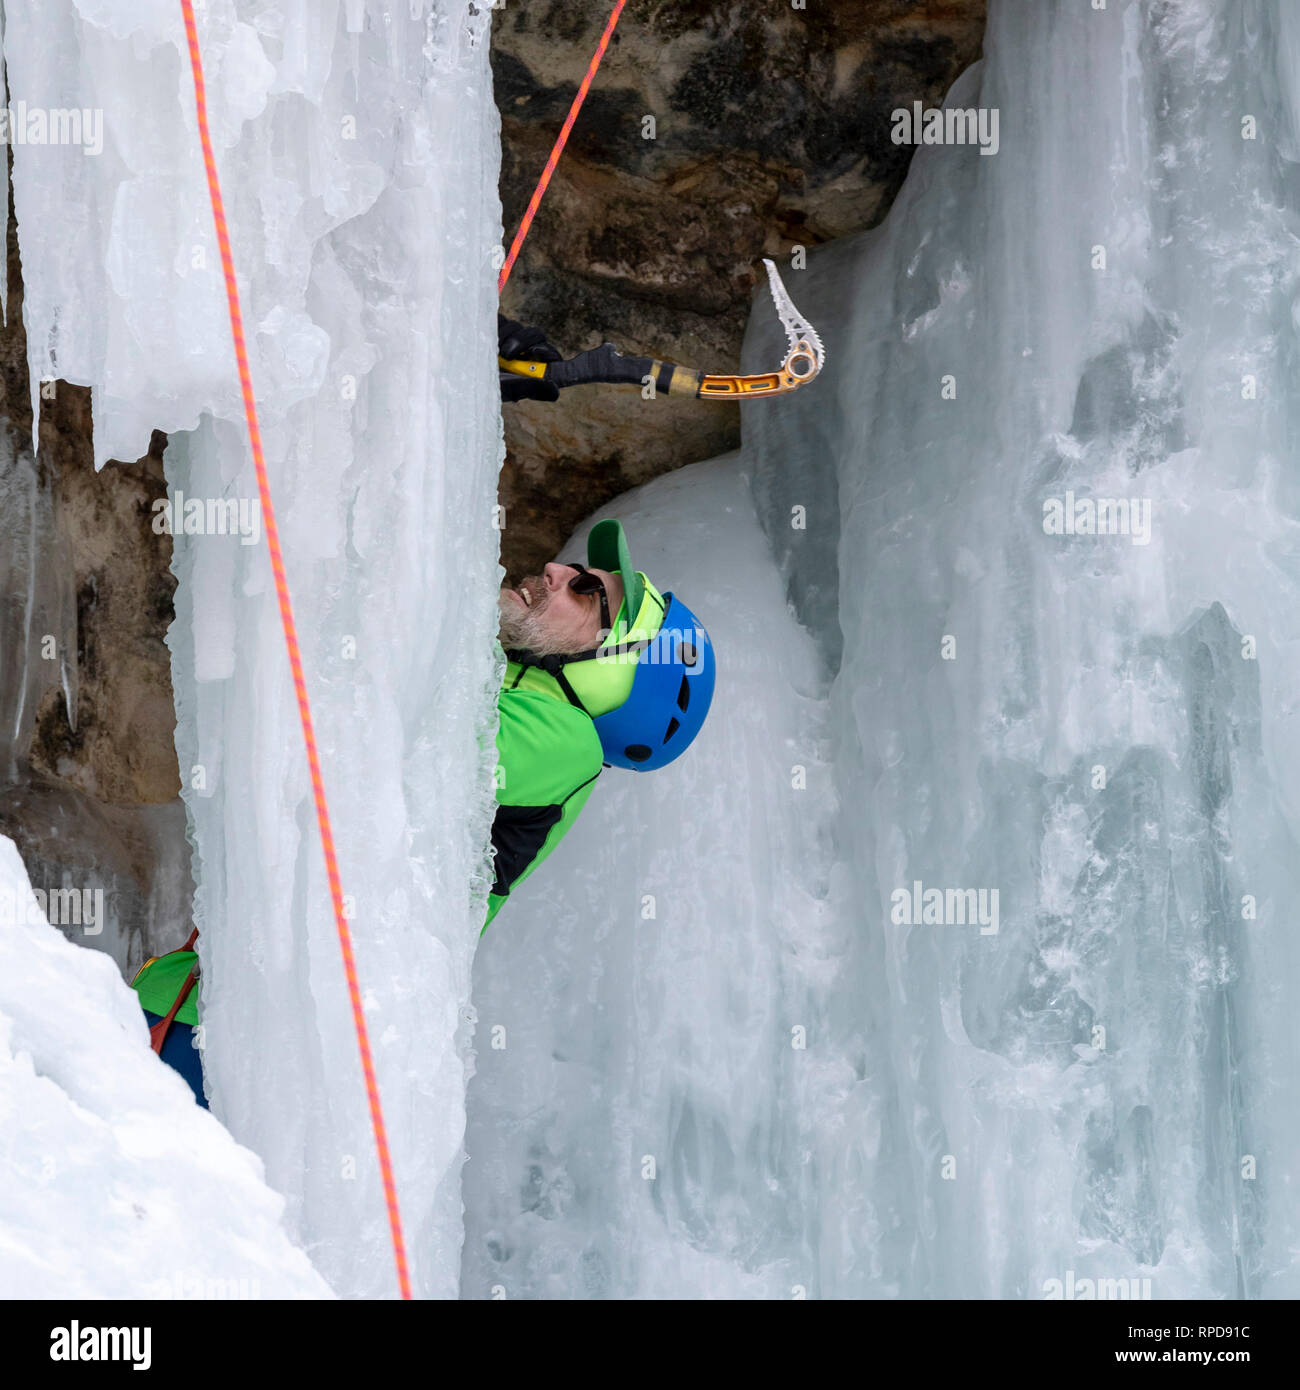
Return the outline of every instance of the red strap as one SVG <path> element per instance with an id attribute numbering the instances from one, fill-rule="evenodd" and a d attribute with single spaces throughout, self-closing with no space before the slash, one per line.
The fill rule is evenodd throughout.
<path id="1" fill-rule="evenodd" d="M 617 0 L 600 40 L 532 196 L 499 276 L 498 293 L 504 290 L 521 247 L 526 236 L 600 64 L 627 0 Z"/>
<path id="2" fill-rule="evenodd" d="M 198 978 L 199 967 L 197 961 L 189 973 L 168 1013 L 150 1028 L 151 1045 L 156 1054 L 160 1055 L 168 1033 L 177 1013 L 191 992 Z M 190 951 L 196 942 L 198 931 L 196 926 L 180 951 Z"/>
<path id="3" fill-rule="evenodd" d="M 166 1015 L 150 1028 L 151 1047 L 157 1054 L 161 1054 L 168 1033 L 177 1013 L 189 995 L 198 979 L 199 970 L 197 965 L 192 968 L 174 1002 Z"/>
<path id="4" fill-rule="evenodd" d="M 412 1298 L 396 1189 L 349 929 L 344 911 L 343 894 L 297 634 L 269 484 L 247 354 L 238 289 L 219 180 L 207 118 L 206 91 L 192 0 L 181 0 L 195 94 L 197 122 L 226 290 L 231 332 L 256 475 L 265 532 L 285 643 L 297 701 L 326 871 L 372 1125 L 372 1129 L 386 1203 L 400 1296 Z"/>

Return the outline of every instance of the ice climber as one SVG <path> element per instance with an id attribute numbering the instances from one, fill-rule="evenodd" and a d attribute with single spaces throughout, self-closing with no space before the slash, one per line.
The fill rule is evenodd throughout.
<path id="1" fill-rule="evenodd" d="M 713 651 L 707 633 L 689 609 L 671 593 L 663 594 L 632 565 L 622 524 L 609 518 L 596 524 L 587 538 L 586 564 L 555 562 L 501 594 L 499 639 L 509 662 L 499 701 L 497 809 L 492 830 L 496 872 L 486 924 L 490 924 L 511 891 L 549 854 L 577 818 L 603 765 L 646 771 L 663 766 L 681 754 L 700 730 L 711 700 L 715 676 Z M 556 361 L 560 356 L 540 331 L 498 316 L 498 354 L 505 359 Z M 554 385 L 501 371 L 502 399 L 557 399 Z"/>
<path id="2" fill-rule="evenodd" d="M 497 807 L 491 832 L 495 869 L 484 932 L 514 889 L 542 862 L 576 821 L 604 765 L 644 771 L 662 767 L 683 753 L 703 726 L 716 681 L 714 655 L 706 630 L 673 592 L 663 594 L 632 564 L 622 524 L 609 518 L 596 524 L 588 536 L 586 564 L 555 562 L 499 594 L 499 638 L 509 663 L 498 703 Z M 198 957 L 188 949 L 147 961 L 133 983 L 163 1059 L 186 1077 L 200 1105 L 206 1105 L 199 1054 L 191 1037 L 198 1021 L 193 983 Z M 498 316 L 499 356 L 527 361 L 559 361 L 559 355 L 542 332 Z M 558 389 L 546 381 L 500 372 L 502 400 L 557 400 Z M 159 1026 L 183 995 L 170 1025 Z"/>

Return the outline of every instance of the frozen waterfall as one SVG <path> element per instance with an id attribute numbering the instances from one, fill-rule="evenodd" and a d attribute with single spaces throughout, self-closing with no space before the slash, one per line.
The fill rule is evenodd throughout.
<path id="1" fill-rule="evenodd" d="M 495 924 L 476 961 L 480 1061 L 471 1088 L 464 1295 L 1048 1298 L 1083 1279 L 1148 1280 L 1151 1298 L 1295 1296 L 1298 1047 L 1290 989 L 1300 986 L 1293 922 L 1300 757 L 1291 689 L 1300 642 L 1300 496 L 1294 478 L 1300 31 L 1293 6 L 1182 0 L 1167 5 L 991 4 L 985 62 L 958 81 L 947 106 L 1000 111 L 1000 150 L 926 145 L 883 227 L 820 251 L 786 280 L 828 344 L 828 371 L 803 394 L 746 408 L 742 458 L 678 473 L 614 504 L 651 574 L 715 624 L 721 667 L 716 714 L 690 757 L 649 782 L 603 787 L 547 875 Z M 761 297 L 751 320 L 746 370 L 780 360 L 780 328 Z M 786 581 L 777 589 L 738 481 L 746 475 Z M 1086 534 L 1098 514 L 1127 533 Z"/>
<path id="2" fill-rule="evenodd" d="M 500 424 L 491 362 L 498 149 L 483 6 L 428 0 L 374 14 L 358 0 L 208 0 L 200 25 L 264 428 L 418 1296 L 480 1298 L 1045 1298 L 1082 1279 L 1149 1282 L 1151 1298 L 1296 1297 L 1300 950 L 1287 907 L 1300 894 L 1300 734 L 1291 682 L 1300 654 L 1300 490 L 1296 478 L 1300 177 L 1300 14 L 1290 0 L 991 1 L 984 61 L 956 83 L 946 105 L 999 112 L 999 147 L 923 145 L 886 223 L 782 270 L 829 353 L 822 379 L 787 400 L 746 403 L 742 452 L 674 472 L 614 502 L 639 566 L 708 624 L 721 662 L 712 718 L 688 756 L 652 776 L 606 771 L 577 827 L 477 942 L 488 881 Z M 161 1068 L 134 1093 L 190 1143 L 223 1144 L 270 1292 L 383 1296 L 394 1291 L 387 1227 L 265 548 L 252 534 L 210 534 L 205 519 L 255 498 L 177 8 L 171 0 L 46 0 L 5 10 L 10 102 L 102 112 L 102 151 L 30 142 L 13 149 L 33 393 L 51 377 L 93 385 L 97 461 L 135 456 L 164 428 L 178 519 L 173 671 L 204 973 L 201 1009 L 213 1118 L 194 1113 Z M 64 1064 L 18 989 L 1 994 L 10 1095 L 73 1124 L 78 1080 L 38 1086 L 23 1053 Z M 151 1070 L 108 962 L 82 953 L 91 1033 L 134 1079 Z M 774 366 L 784 343 L 763 288 L 745 345 L 748 371 Z M 86 1271 L 85 1293 L 130 1289 L 137 1272 L 105 1257 Z M 62 1184 L 47 1209 L 80 1221 L 76 1185 Z M 21 707 L 34 676 L 7 672 L 0 694 Z M 41 1183 L 39 1153 L 16 1161 L 19 1186 Z M 134 1183 L 139 1155 L 125 1141 L 111 1157 Z M 50 624 L 68 622 L 57 592 L 40 590 Z M 64 958 L 44 940 L 44 989 Z"/>
<path id="3" fill-rule="evenodd" d="M 455 1293 L 461 1240 L 459 1181 L 469 969 L 487 890 L 499 536 L 493 525 L 500 428 L 493 363 L 499 138 L 487 59 L 489 13 L 451 0 L 395 8 L 376 23 L 360 4 L 305 0 L 253 6 L 214 0 L 200 8 L 199 29 L 268 461 L 316 721 L 417 1296 Z M 395 1288 L 388 1230 L 294 700 L 259 517 L 196 122 L 180 7 L 171 0 L 56 0 L 7 8 L 5 45 L 11 104 L 73 109 L 102 114 L 101 146 L 14 143 L 14 180 L 33 391 L 54 376 L 94 386 L 96 460 L 138 457 L 154 428 L 166 430 L 178 590 L 171 639 L 181 773 L 194 851 L 206 1070 L 214 1114 L 265 1162 L 268 1182 L 286 1197 L 288 1228 L 341 1295 L 389 1295 Z"/>

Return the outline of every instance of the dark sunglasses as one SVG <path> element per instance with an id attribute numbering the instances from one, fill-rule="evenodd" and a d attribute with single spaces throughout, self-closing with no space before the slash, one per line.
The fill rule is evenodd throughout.
<path id="1" fill-rule="evenodd" d="M 579 572 L 569 582 L 568 587 L 576 593 L 582 595 L 599 594 L 602 633 L 607 634 L 612 628 L 606 588 L 604 582 L 595 574 L 579 563 L 572 563 L 568 566 Z"/>

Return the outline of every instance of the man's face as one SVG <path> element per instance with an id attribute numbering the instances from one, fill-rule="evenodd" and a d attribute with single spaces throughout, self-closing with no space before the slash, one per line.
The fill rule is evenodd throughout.
<path id="1" fill-rule="evenodd" d="M 499 639 L 503 648 L 528 650 L 538 655 L 570 655 L 596 648 L 602 639 L 600 594 L 578 594 L 568 586 L 578 572 L 572 565 L 553 562 L 545 565 L 543 574 L 525 579 L 515 588 L 502 587 L 499 599 L 500 621 Z M 623 585 L 619 575 L 588 566 L 588 572 L 600 578 L 605 585 L 611 622 L 615 619 L 623 597 Z"/>

